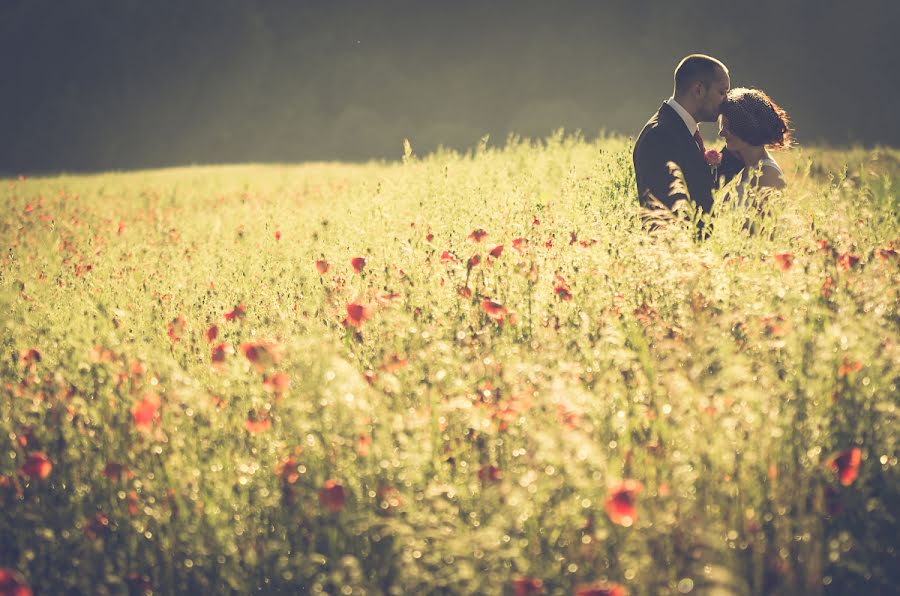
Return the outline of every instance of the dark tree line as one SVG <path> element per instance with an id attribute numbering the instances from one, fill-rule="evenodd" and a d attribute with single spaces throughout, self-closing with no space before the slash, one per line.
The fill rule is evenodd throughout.
<path id="1" fill-rule="evenodd" d="M 697 50 L 714 54 L 731 66 L 734 84 L 762 86 L 793 115 L 800 141 L 900 145 L 900 129 L 892 100 L 900 89 L 894 28 L 900 23 L 900 1 L 791 3 L 763 0 L 742 9 L 709 0 L 697 2 L 351 2 L 244 0 L 78 0 L 3 0 L 0 4 L 0 173 L 112 169 L 215 162 L 396 158 L 406 136 L 419 153 L 443 146 L 470 148 L 486 132 L 499 142 L 510 132 L 540 137 L 559 127 L 582 129 L 589 138 L 602 129 L 633 135 L 671 90 L 671 71 L 680 56 Z"/>

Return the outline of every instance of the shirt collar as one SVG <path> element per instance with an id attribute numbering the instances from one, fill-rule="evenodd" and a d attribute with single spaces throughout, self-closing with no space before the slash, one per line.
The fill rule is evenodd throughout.
<path id="1" fill-rule="evenodd" d="M 694 118 L 672 97 L 671 97 L 664 102 L 666 103 L 675 110 L 677 114 L 681 117 L 688 129 L 690 134 L 693 135 L 699 130 L 698 125 Z"/>

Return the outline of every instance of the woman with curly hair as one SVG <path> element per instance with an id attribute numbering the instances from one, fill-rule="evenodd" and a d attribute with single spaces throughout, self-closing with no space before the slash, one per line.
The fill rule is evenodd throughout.
<path id="1" fill-rule="evenodd" d="M 735 88 L 729 91 L 721 108 L 719 135 L 726 141 L 726 149 L 737 158 L 736 162 L 741 170 L 730 174 L 740 175 L 738 193 L 742 196 L 745 185 L 750 184 L 763 188 L 781 189 L 786 186 L 782 170 L 768 150 L 787 149 L 792 143 L 788 117 L 784 110 L 773 101 L 761 89 Z"/>

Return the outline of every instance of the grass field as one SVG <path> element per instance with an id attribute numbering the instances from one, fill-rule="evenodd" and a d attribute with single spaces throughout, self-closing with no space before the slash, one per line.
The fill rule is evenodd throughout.
<path id="1" fill-rule="evenodd" d="M 392 163 L 223 166 L 0 181 L 2 200 L 0 468 L 0 589 L 23 581 L 37 594 L 250 593 L 709 594 L 889 594 L 899 585 L 898 544 L 897 386 L 900 381 L 900 204 L 897 193 L 899 151 L 800 149 L 778 156 L 791 187 L 771 199 L 752 236 L 742 229 L 746 213 L 722 208 L 708 241 L 694 243 L 688 225 L 676 220 L 652 236 L 640 229 L 628 140 L 611 136 L 591 142 L 559 134 L 538 143 L 511 138 L 503 149 L 481 145 L 464 155 L 445 150 Z"/>

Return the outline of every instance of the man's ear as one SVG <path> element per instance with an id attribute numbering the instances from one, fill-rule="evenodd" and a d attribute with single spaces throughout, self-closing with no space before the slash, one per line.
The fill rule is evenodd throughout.
<path id="1" fill-rule="evenodd" d="M 692 93 L 695 97 L 699 99 L 699 98 L 703 97 L 706 91 L 706 85 L 701 81 L 696 81 L 692 87 Z"/>

